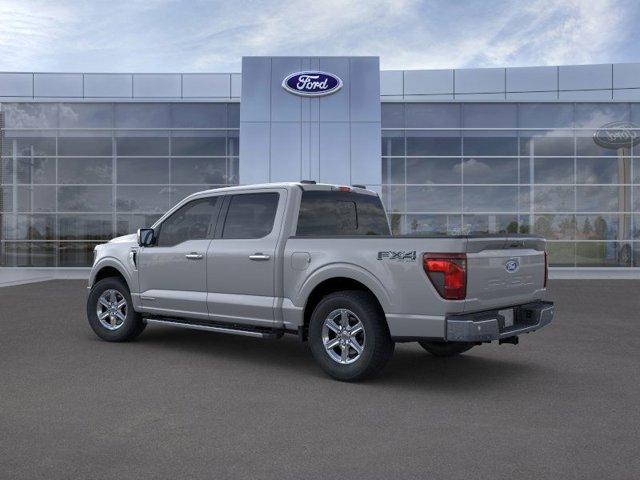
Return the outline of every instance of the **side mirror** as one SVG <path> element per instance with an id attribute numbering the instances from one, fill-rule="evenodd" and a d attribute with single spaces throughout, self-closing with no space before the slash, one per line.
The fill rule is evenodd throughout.
<path id="1" fill-rule="evenodd" d="M 155 236 L 153 228 L 140 228 L 137 232 L 137 241 L 139 246 L 144 247 L 148 247 L 154 245 L 155 241 Z"/>

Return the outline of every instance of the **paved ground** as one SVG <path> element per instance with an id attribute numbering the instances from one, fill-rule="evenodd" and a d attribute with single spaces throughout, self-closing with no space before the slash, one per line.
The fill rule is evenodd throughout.
<path id="1" fill-rule="evenodd" d="M 342 384 L 326 378 L 314 364 L 305 346 L 292 337 L 269 341 L 152 326 L 133 344 L 111 344 L 98 341 L 84 320 L 84 281 L 56 281 L 0 289 L 0 477 L 10 479 L 274 478 L 283 479 L 433 478 L 638 479 L 640 430 L 640 281 L 553 281 L 550 294 L 557 302 L 557 321 L 545 330 L 522 338 L 520 346 L 480 346 L 460 358 L 444 360 L 431 357 L 414 344 L 400 345 L 382 378 L 362 384 Z"/>

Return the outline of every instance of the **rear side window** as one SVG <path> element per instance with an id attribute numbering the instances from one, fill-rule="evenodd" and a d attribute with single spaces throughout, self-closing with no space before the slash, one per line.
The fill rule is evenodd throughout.
<path id="1" fill-rule="evenodd" d="M 298 236 L 334 236 L 357 235 L 391 235 L 384 210 L 380 200 L 377 196 L 348 192 L 322 191 L 304 191 L 302 197 L 296 234 Z"/>
<path id="2" fill-rule="evenodd" d="M 216 216 L 218 211 L 217 207 L 218 197 L 210 197 L 192 201 L 184 205 L 162 222 L 160 229 L 158 240 L 158 246 L 165 247 L 177 245 L 185 241 L 190 240 L 205 239 L 209 237 Z"/>
<path id="3" fill-rule="evenodd" d="M 255 239 L 264 237 L 272 231 L 278 204 L 279 193 L 257 193 L 255 194 L 247 194 L 235 195 L 231 197 L 222 235 L 222 238 L 229 239 Z"/>

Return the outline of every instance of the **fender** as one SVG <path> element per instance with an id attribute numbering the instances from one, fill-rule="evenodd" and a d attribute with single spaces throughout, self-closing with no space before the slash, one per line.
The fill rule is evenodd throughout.
<path id="1" fill-rule="evenodd" d="M 129 288 L 134 308 L 137 309 L 140 305 L 140 301 L 138 292 L 139 288 L 137 276 L 135 278 L 130 274 L 129 270 L 118 258 L 110 256 L 103 256 L 92 267 L 89 279 L 88 288 L 90 289 L 94 284 L 97 273 L 102 269 L 106 267 L 110 267 L 116 269 L 125 279 Z"/>
<path id="2" fill-rule="evenodd" d="M 311 293 L 319 284 L 326 280 L 339 277 L 347 278 L 358 281 L 367 287 L 372 292 L 379 302 L 385 312 L 388 312 L 391 304 L 390 297 L 382 282 L 372 273 L 359 265 L 348 263 L 334 263 L 330 264 L 326 264 L 316 270 L 309 275 L 293 300 L 294 305 L 304 308 Z"/>

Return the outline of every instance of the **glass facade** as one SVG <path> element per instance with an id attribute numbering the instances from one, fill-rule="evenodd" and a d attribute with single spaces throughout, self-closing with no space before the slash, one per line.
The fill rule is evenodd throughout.
<path id="1" fill-rule="evenodd" d="M 238 183 L 239 103 L 2 103 L 4 122 L 0 176 L 0 266 L 37 267 L 83 267 L 91 265 L 94 245 L 119 235 L 130 233 L 142 226 L 149 226 L 176 202 L 193 192 Z"/>
<path id="2" fill-rule="evenodd" d="M 640 149 L 631 139 L 615 148 L 604 148 L 594 141 L 595 132 L 611 122 L 640 123 L 640 103 L 382 103 L 382 191 L 394 233 L 416 234 L 531 233 L 542 235 L 549 240 L 550 265 L 565 267 L 640 267 Z"/>
<path id="3" fill-rule="evenodd" d="M 394 234 L 535 233 L 548 238 L 551 265 L 569 267 L 640 267 L 640 145 L 626 144 L 611 149 L 594 142 L 594 132 L 613 121 L 640 124 L 640 103 L 382 103 L 382 184 L 380 188 Z M 239 147 L 239 103 L 165 102 L 1 103 L 4 124 L 0 176 L 0 266 L 41 267 L 83 267 L 91 264 L 93 245 L 149 225 L 180 199 L 195 191 L 238 183 Z"/>

